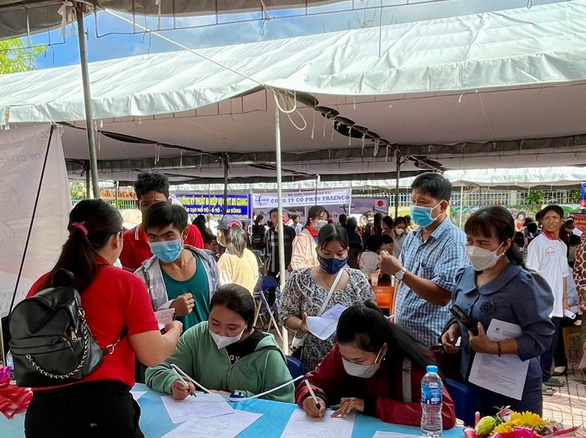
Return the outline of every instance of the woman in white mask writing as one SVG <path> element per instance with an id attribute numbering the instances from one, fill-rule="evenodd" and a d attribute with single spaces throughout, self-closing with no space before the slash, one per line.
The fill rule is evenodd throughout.
<path id="1" fill-rule="evenodd" d="M 316 398 L 312 397 L 307 385 L 298 385 L 296 392 L 296 401 L 310 417 L 323 417 L 327 406 L 340 405 L 331 416 L 343 416 L 354 411 L 379 418 L 385 422 L 415 426 L 419 426 L 422 414 L 421 403 L 421 381 L 425 373 L 426 366 L 430 363 L 430 352 L 404 329 L 394 324 L 389 323 L 373 302 L 367 302 L 347 308 L 341 316 L 337 328 L 337 343 L 314 371 L 306 375 Z M 442 420 L 444 430 L 454 427 L 456 419 L 454 405 L 444 386 L 443 393 Z"/>
<path id="2" fill-rule="evenodd" d="M 251 396 L 277 387 L 291 380 L 291 376 L 287 367 L 285 358 L 272 335 L 255 330 L 253 326 L 255 310 L 252 296 L 244 287 L 234 284 L 228 284 L 220 287 L 211 300 L 209 320 L 200 323 L 186 331 L 180 339 L 175 351 L 167 361 L 146 370 L 146 382 L 148 386 L 160 392 L 172 395 L 175 400 L 183 400 L 195 391 L 194 385 L 179 378 L 170 365 L 173 364 L 206 388 L 222 394 L 229 394 L 233 391 L 237 391 L 244 396 Z M 291 384 L 262 397 L 268 399 L 289 402 L 293 402 L 294 386 Z"/>
<path id="3" fill-rule="evenodd" d="M 467 378 L 475 353 L 483 353 L 497 356 L 516 355 L 522 361 L 530 360 L 523 388 L 521 400 L 467 382 L 468 386 L 475 392 L 476 409 L 483 415 L 495 415 L 494 406 L 507 406 L 516 411 L 529 411 L 542 415 L 542 372 L 538 358 L 550 345 L 555 328 L 549 317 L 553 304 L 553 296 L 549 287 L 541 277 L 533 275 L 522 267 L 522 257 L 511 243 L 516 229 L 513 218 L 509 211 L 499 206 L 492 206 L 473 213 L 465 224 L 467 243 L 466 251 L 471 265 L 457 273 L 458 285 L 452 296 L 452 303 L 458 306 L 468 317 L 471 330 L 461 322 L 453 321 L 442 336 L 442 344 L 448 353 L 457 353 L 460 347 L 455 346 L 461 336 L 462 360 L 460 370 L 463 377 Z M 487 334 L 495 330 L 504 323 L 516 325 L 519 335 L 502 341 L 492 340 Z"/>

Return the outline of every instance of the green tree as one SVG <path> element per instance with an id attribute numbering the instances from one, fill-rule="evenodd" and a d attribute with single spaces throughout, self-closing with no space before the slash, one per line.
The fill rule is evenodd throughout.
<path id="1" fill-rule="evenodd" d="M 84 183 L 71 183 L 70 186 L 70 194 L 72 198 L 76 199 L 85 198 L 86 196 L 86 188 Z"/>
<path id="2" fill-rule="evenodd" d="M 0 74 L 4 74 L 34 70 L 34 64 L 37 58 L 46 51 L 46 46 L 31 47 L 27 47 L 21 38 L 16 38 L 0 41 Z"/>

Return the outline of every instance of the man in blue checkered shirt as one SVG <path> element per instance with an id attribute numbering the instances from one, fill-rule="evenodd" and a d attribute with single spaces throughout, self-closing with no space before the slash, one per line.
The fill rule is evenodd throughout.
<path id="1" fill-rule="evenodd" d="M 395 322 L 406 328 L 418 339 L 428 346 L 437 344 L 443 328 L 451 316 L 447 305 L 451 300 L 451 295 L 456 285 L 455 277 L 458 270 L 468 264 L 465 248 L 466 240 L 465 234 L 452 223 L 447 214 L 452 188 L 452 184 L 442 174 L 429 172 L 418 176 L 412 184 L 412 199 L 411 216 L 418 228 L 407 236 L 398 259 L 387 253 L 381 254 L 381 272 L 393 275 L 401 281 L 395 303 Z"/>

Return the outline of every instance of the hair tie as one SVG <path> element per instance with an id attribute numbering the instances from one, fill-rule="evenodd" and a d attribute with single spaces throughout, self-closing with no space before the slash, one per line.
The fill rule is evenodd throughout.
<path id="1" fill-rule="evenodd" d="M 228 225 L 228 228 L 231 228 L 233 226 L 239 226 L 237 227 L 241 228 L 241 226 L 239 222 L 235 221 L 231 221 Z"/>
<path id="2" fill-rule="evenodd" d="M 86 227 L 84 226 L 85 222 L 85 221 L 83 222 L 78 222 L 72 223 L 72 227 L 74 227 L 81 230 L 84 234 L 86 236 L 88 236 L 88 231 Z"/>

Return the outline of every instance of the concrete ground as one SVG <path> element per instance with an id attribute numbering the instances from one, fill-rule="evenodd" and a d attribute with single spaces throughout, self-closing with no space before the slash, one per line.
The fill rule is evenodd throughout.
<path id="1" fill-rule="evenodd" d="M 586 431 L 584 427 L 586 420 L 586 380 L 578 369 L 578 364 L 580 359 L 581 349 L 578 335 L 570 335 L 570 343 L 568 351 L 569 359 L 568 373 L 567 377 L 557 377 L 566 381 L 566 385 L 557 389 L 553 396 L 544 396 L 544 417 L 548 419 L 554 419 L 559 421 L 567 427 L 582 426 L 575 434 L 577 436 L 583 436 Z"/>

